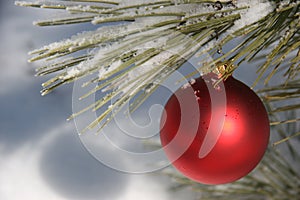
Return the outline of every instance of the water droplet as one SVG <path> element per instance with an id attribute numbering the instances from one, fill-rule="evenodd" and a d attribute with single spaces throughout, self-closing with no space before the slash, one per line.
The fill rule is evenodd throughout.
<path id="1" fill-rule="evenodd" d="M 194 93 L 196 95 L 200 93 L 200 90 L 195 90 Z"/>

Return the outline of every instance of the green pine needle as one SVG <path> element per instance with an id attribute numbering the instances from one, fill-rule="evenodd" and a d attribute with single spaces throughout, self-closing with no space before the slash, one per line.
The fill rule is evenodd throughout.
<path id="1" fill-rule="evenodd" d="M 226 63 L 234 66 L 233 70 L 239 67 L 243 62 L 250 62 L 258 59 L 264 62 L 258 67 L 258 75 L 253 87 L 265 76 L 264 83 L 268 84 L 274 75 L 285 69 L 286 85 L 270 86 L 261 91 L 264 102 L 280 102 L 299 98 L 299 89 L 298 83 L 292 82 L 297 76 L 299 72 L 300 48 L 300 27 L 299 1 L 273 1 L 273 10 L 257 20 L 247 24 L 241 25 L 251 5 L 241 4 L 237 1 L 222 1 L 221 7 L 219 1 L 187 0 L 165 0 L 147 1 L 140 3 L 133 1 L 121 1 L 83 0 L 57 1 L 42 1 L 32 2 L 16 1 L 16 5 L 36 8 L 65 10 L 68 15 L 62 18 L 52 19 L 35 22 L 37 26 L 47 26 L 89 22 L 95 24 L 114 22 L 120 22 L 120 24 L 108 25 L 96 30 L 82 33 L 65 40 L 51 44 L 31 52 L 30 62 L 41 60 L 45 60 L 47 64 L 37 69 L 37 75 L 42 76 L 55 73 L 55 76 L 43 84 L 42 96 L 47 94 L 60 86 L 74 81 L 89 74 L 102 72 L 100 76 L 88 81 L 84 86 L 97 82 L 98 86 L 81 97 L 84 98 L 103 89 L 110 93 L 106 96 L 79 112 L 72 115 L 71 118 L 77 116 L 81 113 L 102 108 L 114 97 L 121 95 L 118 101 L 111 107 L 106 109 L 88 128 L 91 128 L 112 116 L 112 110 L 118 110 L 136 94 L 140 91 L 145 91 L 132 104 L 130 110 L 134 111 L 148 98 L 161 83 L 191 57 L 208 54 L 215 58 L 212 62 L 201 63 L 197 68 L 204 73 L 212 71 L 218 63 Z M 127 78 L 129 74 L 134 74 L 143 69 L 145 64 L 153 62 L 166 51 L 177 52 L 177 54 L 164 56 L 152 69 L 147 70 L 138 78 L 131 80 Z M 300 106 L 298 102 L 290 104 L 277 104 L 270 112 L 275 113 L 298 109 Z M 221 48 L 236 38 L 241 38 L 229 51 L 220 55 Z M 72 58 L 72 54 L 80 51 L 86 51 L 86 53 Z M 152 48 L 146 49 L 144 45 L 152 41 L 159 41 L 151 44 Z M 284 120 L 271 122 L 271 125 L 286 123 Z M 232 71 L 225 71 L 222 78 L 226 78 Z M 198 71 L 186 76 L 193 77 Z M 288 123 L 297 123 L 292 118 Z M 140 78 L 145 75 L 152 78 Z M 152 84 L 153 87 L 145 88 Z M 115 66 L 113 70 L 111 66 Z"/>

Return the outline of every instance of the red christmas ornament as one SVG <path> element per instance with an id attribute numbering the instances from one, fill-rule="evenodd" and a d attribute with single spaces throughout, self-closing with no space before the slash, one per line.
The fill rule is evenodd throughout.
<path id="1" fill-rule="evenodd" d="M 215 74 L 210 74 L 199 78 L 192 82 L 189 86 L 178 89 L 167 102 L 161 121 L 161 126 L 160 137 L 162 145 L 167 156 L 177 170 L 187 177 L 195 181 L 206 184 L 222 184 L 235 181 L 246 175 L 255 168 L 262 158 L 266 150 L 268 143 L 270 130 L 268 116 L 263 104 L 257 95 L 247 86 L 231 76 L 214 87 L 214 84 L 218 79 Z"/>

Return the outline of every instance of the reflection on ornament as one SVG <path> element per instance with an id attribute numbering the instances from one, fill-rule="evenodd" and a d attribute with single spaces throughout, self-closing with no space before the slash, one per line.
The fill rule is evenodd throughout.
<path id="1" fill-rule="evenodd" d="M 185 87 L 179 89 L 172 95 L 165 106 L 165 111 L 162 117 L 160 137 L 162 145 L 167 156 L 177 170 L 187 177 L 198 182 L 208 184 L 222 184 L 235 181 L 246 175 L 255 168 L 262 158 L 268 145 L 270 128 L 267 113 L 263 104 L 257 95 L 247 86 L 231 76 L 224 81 L 219 83 L 218 87 L 213 87 L 214 80 L 219 78 L 214 74 L 211 74 L 198 78 L 191 86 L 193 90 L 189 90 Z M 186 112 L 181 109 L 189 109 L 190 115 L 190 120 L 182 120 L 181 113 Z M 197 134 L 190 133 L 191 128 L 190 124 L 198 124 Z M 184 140 L 192 142 L 189 146 L 182 146 Z M 189 105 L 199 105 L 197 109 L 189 108 Z M 184 152 L 177 156 L 176 152 Z M 180 148 L 185 148 L 185 151 L 180 151 Z M 197 118 L 197 122 L 193 121 Z M 185 134 L 185 138 L 181 137 Z"/>

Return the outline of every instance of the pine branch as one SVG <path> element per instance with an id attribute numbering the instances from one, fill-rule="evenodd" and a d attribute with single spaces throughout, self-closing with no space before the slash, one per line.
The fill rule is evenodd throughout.
<path id="1" fill-rule="evenodd" d="M 273 121 L 269 124 L 272 126 L 281 126 L 283 125 L 294 126 L 296 127 L 299 121 L 299 116 L 297 110 L 300 109 L 299 102 L 297 101 L 300 97 L 300 79 L 295 80 L 291 80 L 283 84 L 272 86 L 266 87 L 258 91 L 262 96 L 263 100 L 268 106 L 270 119 Z M 278 141 L 273 144 L 277 145 L 299 135 L 299 130 L 296 129 L 292 131 L 288 131 L 289 135 L 287 135 Z M 288 112 L 293 112 L 296 113 L 292 115 L 288 115 Z M 283 116 L 284 120 L 280 120 Z M 281 136 L 284 134 L 280 134 Z"/>
<path id="2" fill-rule="evenodd" d="M 255 172 L 237 182 L 220 186 L 206 186 L 198 184 L 171 171 L 165 173 L 176 180 L 175 190 L 182 189 L 187 187 L 200 192 L 200 199 L 240 199 L 241 195 L 246 199 L 272 199 L 277 200 L 296 199 L 300 196 L 300 173 L 294 169 L 294 165 L 299 166 L 299 153 L 289 139 L 300 136 L 298 126 L 300 105 L 298 101 L 300 94 L 299 64 L 300 58 L 300 2 L 295 0 L 252 1 L 178 0 L 147 0 L 142 2 L 127 0 L 75 0 L 63 1 L 56 0 L 31 2 L 17 1 L 15 5 L 45 9 L 53 9 L 66 11 L 67 16 L 34 22 L 39 26 L 47 26 L 84 23 L 88 22 L 97 25 L 105 23 L 105 25 L 93 31 L 81 33 L 59 42 L 53 43 L 31 52 L 30 62 L 41 60 L 46 61 L 44 65 L 37 69 L 38 77 L 54 73 L 54 77 L 43 83 L 42 96 L 62 85 L 67 84 L 91 74 L 95 74 L 94 78 L 84 83 L 82 87 L 86 87 L 93 83 L 97 83 L 96 87 L 79 98 L 84 99 L 95 93 L 104 92 L 106 94 L 68 119 L 72 119 L 85 112 L 95 112 L 101 109 L 105 110 L 83 131 L 93 129 L 100 123 L 100 129 L 110 122 L 130 99 L 134 99 L 128 112 L 134 112 L 159 86 L 169 76 L 177 70 L 189 59 L 194 56 L 201 56 L 207 54 L 214 58 L 212 61 L 200 60 L 196 71 L 186 76 L 188 78 L 195 76 L 199 76 L 199 72 L 204 74 L 214 70 L 221 65 L 233 66 L 224 70 L 222 78 L 226 78 L 244 62 L 262 61 L 258 69 L 258 75 L 253 87 L 262 79 L 266 87 L 258 91 L 268 109 L 272 127 L 279 137 L 272 146 L 286 146 L 288 151 L 284 156 L 275 149 L 269 149 L 263 161 Z M 271 78 L 281 73 L 285 78 L 285 82 L 274 85 L 269 85 Z M 224 53 L 222 47 L 230 44 L 232 49 Z M 286 155 L 291 155 L 292 163 L 286 160 Z M 73 56 L 76 52 L 84 52 L 80 55 Z M 109 106 L 112 99 L 117 99 Z M 119 22 L 113 24 L 109 22 Z"/>
<path id="3" fill-rule="evenodd" d="M 72 115 L 70 119 L 84 112 L 95 111 L 106 106 L 107 108 L 88 128 L 93 128 L 96 124 L 113 117 L 112 111 L 120 110 L 129 100 L 139 94 L 135 101 L 131 105 L 130 110 L 134 111 L 145 101 L 162 82 L 192 56 L 199 56 L 207 53 L 216 59 L 211 62 L 202 61 L 195 72 L 186 77 L 192 76 L 199 72 L 206 73 L 215 69 L 220 63 L 237 67 L 243 62 L 258 59 L 265 59 L 264 63 L 258 68 L 258 77 L 254 84 L 255 86 L 266 72 L 271 69 L 265 81 L 265 85 L 277 73 L 284 68 L 287 82 L 285 86 L 298 75 L 300 54 L 299 31 L 300 21 L 299 8 L 300 2 L 291 0 L 287 1 L 260 2 L 252 1 L 225 1 L 181 0 L 166 0 L 144 1 L 140 3 L 136 1 L 128 1 L 75 0 L 71 1 L 43 1 L 31 2 L 17 1 L 15 5 L 47 9 L 57 9 L 64 10 L 68 13 L 67 17 L 34 22 L 35 25 L 43 26 L 60 25 L 89 22 L 95 24 L 114 22 L 120 23 L 101 27 L 96 30 L 82 33 L 65 40 L 47 45 L 29 53 L 33 56 L 29 61 L 45 60 L 49 63 L 37 69 L 37 75 L 41 76 L 54 73 L 55 76 L 43 84 L 42 96 L 62 85 L 72 82 L 89 74 L 100 74 L 83 85 L 87 86 L 91 83 L 99 83 L 98 86 L 82 97 L 82 99 L 96 92 L 102 91 L 109 92 L 106 96 L 79 112 Z M 280 101 L 299 97 L 299 90 L 288 91 L 288 87 L 282 92 L 270 87 L 271 94 L 265 96 L 263 100 L 267 102 Z M 282 112 L 300 108 L 299 104 L 294 104 L 277 106 L 270 112 Z M 235 37 L 241 40 L 228 52 L 222 53 L 222 46 L 229 44 Z M 71 58 L 72 54 L 79 51 L 87 51 L 82 55 Z M 108 102 L 113 98 L 118 96 L 118 100 L 112 105 L 108 107 Z M 234 71 L 224 71 L 223 78 L 226 77 Z M 268 52 L 264 58 L 264 52 Z M 285 66 L 288 60 L 289 66 Z"/>

